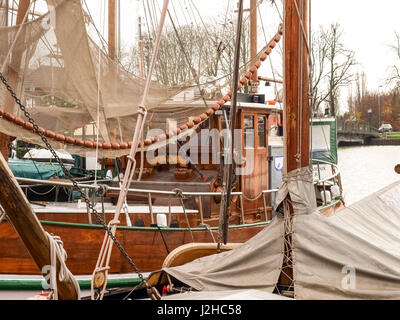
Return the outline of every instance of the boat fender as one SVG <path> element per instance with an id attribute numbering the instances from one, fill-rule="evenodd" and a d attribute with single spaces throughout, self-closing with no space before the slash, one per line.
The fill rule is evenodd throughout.
<path id="1" fill-rule="evenodd" d="M 340 197 L 340 189 L 338 185 L 334 185 L 332 186 L 330 192 L 331 190 L 332 199 L 338 199 L 336 198 Z"/>
<path id="2" fill-rule="evenodd" d="M 326 190 L 327 191 L 322 190 L 321 193 L 321 198 L 326 204 L 331 202 L 332 200 L 331 192 Z"/>
<path id="3" fill-rule="evenodd" d="M 167 224 L 167 219 L 166 214 L 162 213 L 158 213 L 156 217 L 157 225 L 159 227 L 165 227 L 169 226 Z"/>

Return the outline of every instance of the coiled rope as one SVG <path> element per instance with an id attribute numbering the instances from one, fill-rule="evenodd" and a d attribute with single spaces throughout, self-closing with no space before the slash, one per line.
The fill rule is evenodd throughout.
<path id="1" fill-rule="evenodd" d="M 79 284 L 66 265 L 67 255 L 66 251 L 63 247 L 63 243 L 60 237 L 52 235 L 47 232 L 46 233 L 49 240 L 50 252 L 51 269 L 50 270 L 50 287 L 53 291 L 52 298 L 54 300 L 58 300 L 58 294 L 56 269 L 57 257 L 60 264 L 58 279 L 60 282 L 63 281 L 69 277 L 72 281 L 76 291 L 77 295 L 77 299 L 80 300 L 80 289 Z"/>

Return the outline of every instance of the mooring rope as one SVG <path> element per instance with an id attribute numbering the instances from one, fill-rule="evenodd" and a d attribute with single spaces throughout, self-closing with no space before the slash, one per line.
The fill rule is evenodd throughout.
<path id="1" fill-rule="evenodd" d="M 69 277 L 72 281 L 77 295 L 77 299 L 80 300 L 80 289 L 78 281 L 75 278 L 66 265 L 67 255 L 66 251 L 63 247 L 63 243 L 60 237 L 52 235 L 47 232 L 46 233 L 49 240 L 51 268 L 50 273 L 50 287 L 53 292 L 52 298 L 55 300 L 58 300 L 58 293 L 56 269 L 57 259 L 58 258 L 60 265 L 58 279 L 60 282 L 63 281 Z"/>

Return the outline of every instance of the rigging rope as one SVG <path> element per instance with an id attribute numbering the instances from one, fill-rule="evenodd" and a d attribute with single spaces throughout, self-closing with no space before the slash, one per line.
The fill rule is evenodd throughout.
<path id="1" fill-rule="evenodd" d="M 58 276 L 58 280 L 61 282 L 68 278 L 71 279 L 77 295 L 79 301 L 80 299 L 80 289 L 78 281 L 75 278 L 66 265 L 67 255 L 66 251 L 63 247 L 63 243 L 60 237 L 52 235 L 46 232 L 49 242 L 50 250 L 50 259 L 51 263 L 50 276 L 50 289 L 53 290 L 53 294 L 52 298 L 55 300 L 58 300 L 58 296 L 57 275 L 56 271 L 57 261 L 57 257 L 60 265 Z"/>
<path id="2" fill-rule="evenodd" d="M 100 215 L 95 208 L 93 204 L 86 195 L 84 191 L 79 187 L 77 182 L 72 176 L 66 168 L 64 164 L 50 144 L 44 134 L 39 128 L 35 121 L 15 93 L 7 81 L 2 73 L 0 73 L 0 79 L 23 113 L 30 123 L 32 124 L 34 132 L 39 135 L 43 142 L 51 153 L 52 153 L 54 158 L 58 162 L 67 178 L 72 182 L 74 190 L 76 189 L 89 207 L 96 216 L 99 222 L 106 231 L 109 236 L 112 240 L 133 269 L 138 275 L 142 282 L 145 282 L 144 276 L 139 270 L 133 261 L 122 246 L 109 227 L 107 226 L 105 221 Z"/>
<path id="3" fill-rule="evenodd" d="M 7 215 L 2 206 L 0 204 L 0 224 L 4 221 L 6 220 Z"/>

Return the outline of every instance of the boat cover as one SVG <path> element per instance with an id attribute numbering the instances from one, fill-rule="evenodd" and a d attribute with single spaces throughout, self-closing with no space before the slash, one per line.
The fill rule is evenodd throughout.
<path id="1" fill-rule="evenodd" d="M 60 166 L 61 165 L 50 163 L 46 163 L 36 162 L 29 160 L 9 160 L 8 164 L 13 173 L 16 177 L 36 179 L 41 180 L 47 180 L 53 178 L 64 178 L 65 176 L 63 171 Z"/>
<path id="2" fill-rule="evenodd" d="M 307 176 L 308 167 L 288 175 L 276 199 L 281 199 L 284 194 L 296 195 L 294 208 L 292 253 L 293 258 L 294 294 L 295 299 L 400 299 L 400 181 L 393 184 L 351 206 L 338 210 L 330 216 L 323 216 L 310 201 L 313 190 Z M 166 273 L 197 290 L 210 291 L 220 291 L 236 289 L 257 289 L 272 293 L 282 268 L 283 252 L 284 220 L 279 213 L 266 228 L 239 248 L 226 252 L 198 259 L 182 266 L 161 269 Z M 304 177 L 295 181 L 294 176 Z"/>

